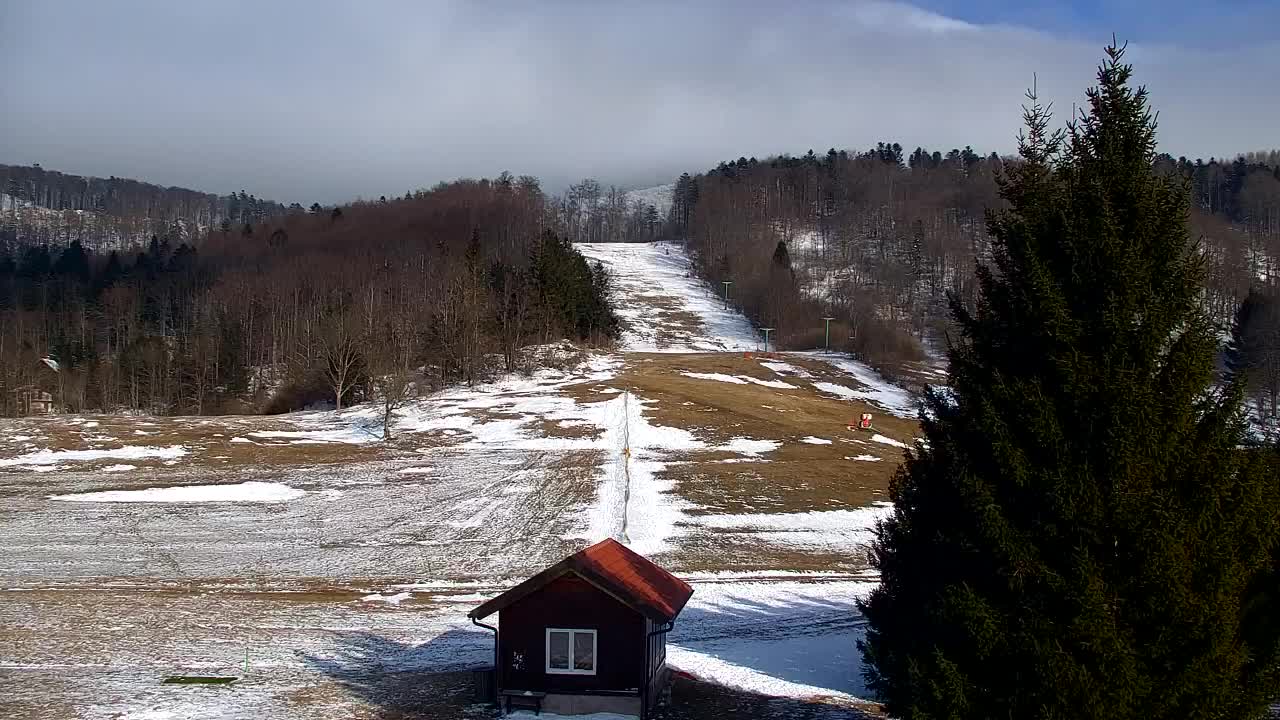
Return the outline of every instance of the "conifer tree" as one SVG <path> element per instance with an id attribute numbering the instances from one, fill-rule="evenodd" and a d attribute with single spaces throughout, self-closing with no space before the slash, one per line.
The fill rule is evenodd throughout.
<path id="1" fill-rule="evenodd" d="M 923 421 L 925 440 L 909 457 L 893 481 L 894 516 L 880 527 L 873 557 L 883 582 L 860 607 L 870 623 L 863 648 L 868 683 L 896 718 L 1176 719 L 1257 717 L 1274 694 L 1277 662 L 1275 583 L 1268 570 L 1277 527 L 1278 488 L 1257 454 L 1239 451 L 1244 431 L 1238 389 L 1214 390 L 1215 331 L 1201 306 L 1202 261 L 1185 228 L 1189 202 L 1184 184 L 1152 172 L 1156 129 L 1144 89 L 1132 89 L 1122 47 L 1109 47 L 1085 111 L 1062 133 L 1049 132 L 1049 114 L 1031 91 L 1019 163 L 1010 165 L 1000 187 L 1010 209 L 988 217 L 994 266 L 978 268 L 980 297 L 973 313 L 951 302 L 961 336 L 950 349 L 950 391 L 930 393 Z"/>
<path id="2" fill-rule="evenodd" d="M 1231 329 L 1231 335 L 1223 354 L 1227 378 L 1238 381 L 1244 386 L 1247 397 L 1253 402 L 1259 429 L 1264 440 L 1277 433 L 1280 416 L 1280 293 L 1274 285 L 1261 287 L 1253 286 L 1236 312 Z"/>

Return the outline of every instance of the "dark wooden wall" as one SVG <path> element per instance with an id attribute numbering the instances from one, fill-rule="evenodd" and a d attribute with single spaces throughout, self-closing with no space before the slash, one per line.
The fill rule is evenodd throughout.
<path id="1" fill-rule="evenodd" d="M 656 677 L 660 668 L 665 664 L 666 656 L 666 633 L 649 636 L 649 633 L 665 624 L 656 623 L 646 618 L 645 623 L 645 632 L 648 639 L 649 670 L 648 675 L 651 679 Z"/>
<path id="2" fill-rule="evenodd" d="M 644 682 L 645 638 L 646 620 L 642 615 L 575 575 L 566 574 L 501 611 L 499 615 L 499 646 L 502 688 L 551 692 L 638 691 Z M 546 631 L 547 627 L 597 630 L 597 672 L 595 676 L 549 674 L 545 672 Z M 523 668 L 518 670 L 511 665 L 515 652 L 523 654 Z"/>

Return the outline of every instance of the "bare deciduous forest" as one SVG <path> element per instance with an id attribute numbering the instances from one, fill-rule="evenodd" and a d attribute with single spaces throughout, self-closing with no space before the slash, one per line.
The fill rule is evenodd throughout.
<path id="1" fill-rule="evenodd" d="M 34 390 L 51 393 L 56 406 L 72 411 L 136 409 L 156 413 L 280 412 L 326 401 L 336 404 L 402 395 L 411 378 L 415 387 L 478 380 L 497 364 L 509 372 L 520 368 L 522 347 L 564 339 L 603 343 L 615 334 L 617 322 L 605 299 L 607 278 L 550 229 L 548 202 L 535 179 L 503 176 L 494 181 L 459 181 L 398 199 L 297 212 L 239 226 L 223 224 L 194 244 L 158 237 L 136 252 L 93 253 L 76 239 L 64 246 L 18 241 L 0 249 L 0 409 L 13 415 Z"/>
<path id="2" fill-rule="evenodd" d="M 595 273 L 569 248 L 572 242 L 637 242 L 666 239 L 685 242 L 701 276 L 719 290 L 730 279 L 730 300 L 785 348 L 822 347 L 828 340 L 822 318 L 831 318 L 830 345 L 856 354 L 887 373 L 945 343 L 948 298 L 973 303 L 975 261 L 988 259 L 987 208 L 999 208 L 998 179 L 1008 159 L 963 148 L 944 154 L 882 142 L 869 151 L 737 160 L 676 181 L 667 213 L 589 178 L 552 197 L 530 176 L 458 181 L 388 199 L 330 208 L 279 205 L 241 193 L 223 197 L 111 178 L 105 181 L 28 168 L 3 167 L 10 198 L 0 223 L 0 357 L 5 358 L 0 407 L 16 413 L 18 389 L 44 389 L 68 410 L 134 408 L 157 412 L 282 411 L 314 402 L 384 396 L 412 368 L 428 368 L 431 382 L 474 381 L 499 357 L 507 370 L 519 366 L 521 348 L 558 339 L 604 340 L 617 325 L 605 302 L 603 273 Z M 1226 329 L 1248 293 L 1272 299 L 1280 272 L 1280 156 L 1274 151 L 1243 154 L 1230 163 L 1159 156 L 1159 169 L 1186 177 L 1194 204 L 1189 227 L 1210 261 L 1207 303 Z M 1273 396 L 1280 379 L 1259 370 L 1250 388 L 1260 401 Z M 128 238 L 157 227 L 149 245 L 132 255 Z M 1270 345 L 1253 341 L 1260 357 L 1270 357 Z M 55 358 L 61 370 L 53 372 L 40 358 Z"/>
<path id="3" fill-rule="evenodd" d="M 714 285 L 731 280 L 730 297 L 758 326 L 771 326 L 780 348 L 820 348 L 825 341 L 823 317 L 832 317 L 831 346 L 852 351 L 890 375 L 900 362 L 922 358 L 925 343 L 943 346 L 948 328 L 948 296 L 968 305 L 974 303 L 974 262 L 989 259 L 986 209 L 1000 207 L 997 181 L 1005 164 L 1016 160 L 956 148 L 945 154 L 918 148 L 906 155 L 897 143 L 882 143 L 865 153 L 830 150 L 825 155 L 783 156 L 761 160 L 741 158 L 698 175 L 684 175 L 676 182 L 667 233 L 687 242 L 701 275 Z M 1225 332 L 1250 288 L 1274 298 L 1280 275 L 1280 151 L 1243 154 L 1233 162 L 1195 161 L 1163 155 L 1157 159 L 1158 170 L 1185 176 L 1192 197 L 1191 236 L 1202 244 L 1209 263 L 1206 301 Z M 1280 374 L 1259 375 L 1254 391 L 1270 396 L 1280 384 Z"/>

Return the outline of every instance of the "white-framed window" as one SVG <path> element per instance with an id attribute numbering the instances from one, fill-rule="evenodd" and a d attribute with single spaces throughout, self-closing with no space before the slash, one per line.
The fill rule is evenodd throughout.
<path id="1" fill-rule="evenodd" d="M 545 669 L 548 674 L 567 674 L 596 675 L 597 635 L 596 630 L 580 629 L 546 628 L 546 665 Z"/>

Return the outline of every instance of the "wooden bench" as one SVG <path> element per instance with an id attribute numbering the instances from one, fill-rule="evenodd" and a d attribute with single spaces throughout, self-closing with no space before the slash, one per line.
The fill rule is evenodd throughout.
<path id="1" fill-rule="evenodd" d="M 505 698 L 505 708 L 504 715 L 511 712 L 513 703 L 521 707 L 535 709 L 535 715 L 540 715 L 542 702 L 546 694 L 545 692 L 523 691 L 519 690 L 503 689 L 500 694 Z"/>

